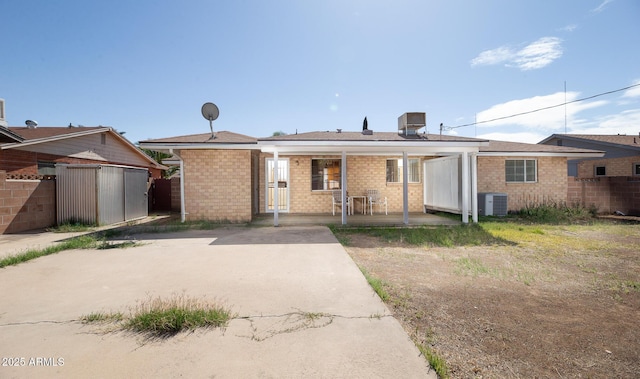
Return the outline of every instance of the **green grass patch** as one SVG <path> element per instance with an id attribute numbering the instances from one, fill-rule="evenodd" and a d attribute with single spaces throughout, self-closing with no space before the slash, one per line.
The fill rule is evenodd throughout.
<path id="1" fill-rule="evenodd" d="M 422 344 L 416 344 L 419 350 L 425 357 L 431 366 L 436 372 L 440 379 L 447 379 L 450 377 L 448 367 L 445 360 L 441 357 L 430 347 L 426 345 Z"/>
<path id="2" fill-rule="evenodd" d="M 68 220 L 63 223 L 54 227 L 48 228 L 47 231 L 58 233 L 83 232 L 90 231 L 96 228 L 98 226 L 95 224 L 89 224 L 82 221 L 76 220 Z"/>
<path id="3" fill-rule="evenodd" d="M 156 297 L 141 301 L 126 316 L 119 312 L 109 313 L 95 312 L 81 317 L 82 323 L 101 323 L 108 322 L 119 323 L 119 330 L 126 330 L 145 335 L 150 338 L 165 338 L 170 337 L 182 331 L 193 330 L 197 328 L 206 328 L 225 327 L 234 316 L 230 310 L 215 302 L 192 297 L 182 294 L 175 294 L 168 298 Z"/>
<path id="4" fill-rule="evenodd" d="M 378 237 L 388 242 L 398 242 L 421 246 L 440 246 L 444 247 L 467 246 L 475 246 L 501 244 L 514 244 L 511 242 L 507 241 L 488 232 L 479 224 L 464 224 L 453 226 L 427 226 L 412 228 L 379 227 L 359 228 L 348 228 L 332 227 L 331 229 L 336 237 L 341 242 L 347 240 L 350 234 L 364 234 Z"/>
<path id="5" fill-rule="evenodd" d="M 462 257 L 455 261 L 456 267 L 456 272 L 462 274 L 475 276 L 484 275 L 489 275 L 492 271 L 489 267 L 485 266 L 479 259 L 475 258 L 466 257 Z"/>
<path id="6" fill-rule="evenodd" d="M 228 322 L 233 316 L 231 311 L 215 303 L 181 294 L 182 295 L 174 295 L 167 299 L 156 297 L 139 303 L 132 313 L 131 318 L 125 321 L 124 329 L 148 335 L 152 337 L 168 337 L 183 331 L 199 328 L 220 327 L 226 326 Z"/>
<path id="7" fill-rule="evenodd" d="M 390 296 L 386 289 L 387 284 L 379 278 L 372 277 L 365 268 L 359 267 L 362 273 L 366 279 L 369 284 L 382 300 L 385 301 L 389 300 Z"/>

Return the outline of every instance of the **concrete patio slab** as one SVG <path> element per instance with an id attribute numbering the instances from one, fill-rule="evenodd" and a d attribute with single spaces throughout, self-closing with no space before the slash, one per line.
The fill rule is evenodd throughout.
<path id="1" fill-rule="evenodd" d="M 24 358 L 25 365 L 16 367 L 0 366 L 0 377 L 132 377 L 301 378 L 372 378 L 437 378 L 398 322 L 369 286 L 354 263 L 325 226 L 270 228 L 224 227 L 214 230 L 133 236 L 140 246 L 123 249 L 66 251 L 0 270 L 0 286 L 3 290 L 3 306 L 0 312 L 0 358 Z M 82 324 L 78 318 L 93 312 L 127 312 L 141 300 L 183 293 L 195 297 L 221 301 L 237 315 L 225 329 L 208 329 L 182 333 L 168 339 L 150 340 L 143 336 L 117 331 L 106 331 L 104 326 Z"/>

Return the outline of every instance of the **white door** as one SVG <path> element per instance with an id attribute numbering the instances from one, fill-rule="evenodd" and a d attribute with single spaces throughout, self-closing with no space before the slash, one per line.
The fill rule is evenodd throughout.
<path id="1" fill-rule="evenodd" d="M 278 159 L 278 184 L 275 183 L 274 166 L 274 159 L 270 158 L 266 158 L 266 212 L 274 212 L 274 200 L 277 193 L 278 199 L 278 212 L 289 212 L 289 159 Z"/>

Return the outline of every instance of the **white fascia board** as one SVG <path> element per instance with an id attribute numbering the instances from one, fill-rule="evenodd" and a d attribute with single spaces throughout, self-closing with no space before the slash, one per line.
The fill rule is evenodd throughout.
<path id="1" fill-rule="evenodd" d="M 603 152 L 593 153 L 563 153 L 541 152 L 479 152 L 477 157 L 520 157 L 524 156 L 529 157 L 556 157 L 579 158 L 592 158 L 605 156 Z"/>

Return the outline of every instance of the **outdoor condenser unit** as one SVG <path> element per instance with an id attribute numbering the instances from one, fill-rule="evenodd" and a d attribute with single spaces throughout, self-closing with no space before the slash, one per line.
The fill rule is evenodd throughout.
<path id="1" fill-rule="evenodd" d="M 503 216 L 507 215 L 508 207 L 507 194 L 503 193 L 478 193 L 478 214 L 482 216 Z"/>

